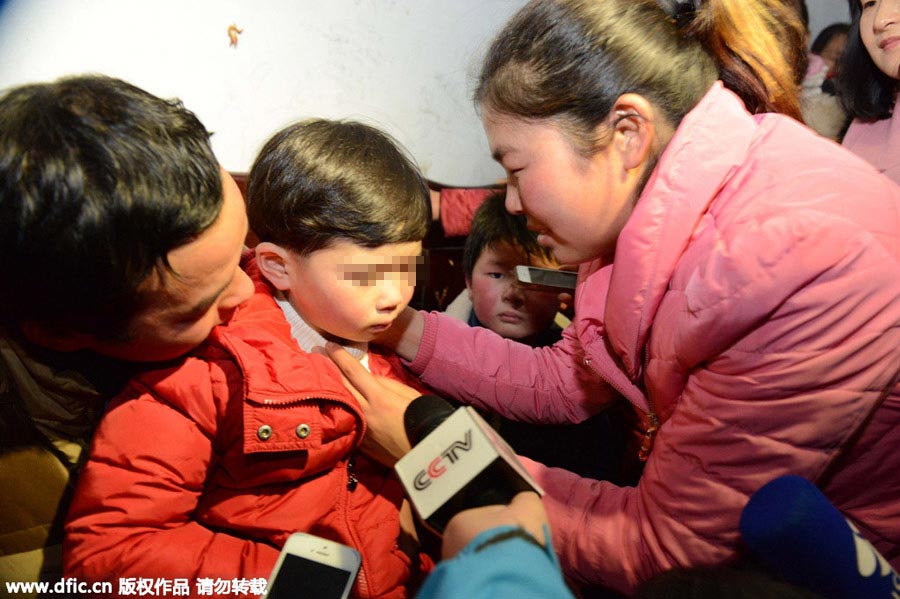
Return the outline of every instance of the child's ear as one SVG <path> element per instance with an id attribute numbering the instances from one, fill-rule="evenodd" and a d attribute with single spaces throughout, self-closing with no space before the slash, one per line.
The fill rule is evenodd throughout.
<path id="1" fill-rule="evenodd" d="M 289 252 L 284 248 L 276 244 L 269 242 L 259 242 L 254 249 L 258 267 L 262 275 L 278 290 L 285 291 L 290 289 L 289 264 Z"/>

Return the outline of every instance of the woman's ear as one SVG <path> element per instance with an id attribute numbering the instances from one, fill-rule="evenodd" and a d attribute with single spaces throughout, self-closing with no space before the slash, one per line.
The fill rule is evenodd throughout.
<path id="1" fill-rule="evenodd" d="M 652 151 L 657 132 L 661 129 L 658 121 L 660 117 L 650 102 L 643 96 L 633 93 L 626 93 L 617 99 L 610 114 L 611 123 L 613 130 L 613 142 L 619 150 L 625 167 L 630 170 L 642 167 L 652 156 Z"/>
<path id="2" fill-rule="evenodd" d="M 290 254 L 288 250 L 276 244 L 269 242 L 259 242 L 254 249 L 258 267 L 262 275 L 277 289 L 281 291 L 285 291 L 290 289 L 289 265 Z"/>

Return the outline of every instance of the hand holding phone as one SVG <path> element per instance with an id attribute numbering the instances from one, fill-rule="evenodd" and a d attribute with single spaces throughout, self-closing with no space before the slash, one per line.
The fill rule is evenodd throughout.
<path id="1" fill-rule="evenodd" d="M 292 599 L 309 597 L 319 599 L 347 599 L 361 563 L 361 556 L 355 549 L 333 541 L 305 533 L 294 533 L 289 537 L 269 578 L 265 599 Z"/>

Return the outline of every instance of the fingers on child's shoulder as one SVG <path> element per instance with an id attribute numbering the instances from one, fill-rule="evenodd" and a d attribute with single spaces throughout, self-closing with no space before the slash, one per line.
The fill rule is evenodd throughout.
<path id="1" fill-rule="evenodd" d="M 416 389 L 400 381 L 385 377 L 381 379 L 381 382 L 391 391 L 410 400 L 418 397 L 423 394 Z"/>
<path id="2" fill-rule="evenodd" d="M 344 348 L 339 345 L 335 343 L 330 341 L 326 341 L 324 348 L 327 354 L 331 356 L 337 356 L 342 359 L 344 354 L 349 355 Z"/>
<path id="3" fill-rule="evenodd" d="M 358 361 L 341 346 L 332 342 L 327 342 L 325 346 L 326 355 L 332 359 L 345 374 L 350 375 L 355 373 L 358 368 L 362 368 Z"/>

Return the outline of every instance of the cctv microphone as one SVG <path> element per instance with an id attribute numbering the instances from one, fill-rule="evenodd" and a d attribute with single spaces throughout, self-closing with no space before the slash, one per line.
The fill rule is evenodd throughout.
<path id="1" fill-rule="evenodd" d="M 451 517 L 459 512 L 469 508 L 510 503 L 513 497 L 523 491 L 543 492 L 520 463 L 514 452 L 472 407 L 454 408 L 442 398 L 432 395 L 424 395 L 412 401 L 404 414 L 404 426 L 413 449 L 397 462 L 395 469 L 418 515 L 430 527 L 440 534 Z"/>
<path id="2" fill-rule="evenodd" d="M 900 595 L 900 578 L 887 561 L 834 506 L 814 484 L 799 476 L 787 475 L 770 481 L 751 496 L 741 515 L 740 531 L 751 552 L 773 571 L 792 584 L 814 591 L 829 599 L 871 598 L 897 599 Z"/>
<path id="3" fill-rule="evenodd" d="M 442 398 L 435 395 L 422 395 L 411 402 L 407 407 L 404 413 L 404 426 L 407 437 L 411 445 L 416 445 L 452 414 L 456 410 L 451 404 Z"/>

